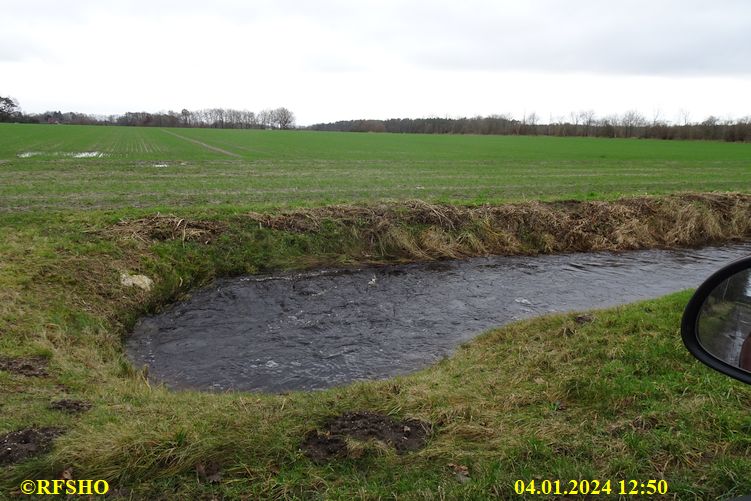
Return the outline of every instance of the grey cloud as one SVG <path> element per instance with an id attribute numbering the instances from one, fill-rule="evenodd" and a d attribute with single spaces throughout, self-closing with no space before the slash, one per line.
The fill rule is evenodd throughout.
<path id="1" fill-rule="evenodd" d="M 434 12 L 423 17 L 420 25 L 413 26 L 411 35 L 396 46 L 410 63 L 416 66 L 447 70 L 494 70 L 575 71 L 612 74 L 683 75 L 751 74 L 751 4 L 739 2 L 663 2 L 656 4 L 630 1 L 617 4 L 610 2 L 578 2 L 572 6 L 558 2 L 543 2 L 544 8 L 523 12 L 506 12 L 502 9 L 480 9 L 477 2 L 469 2 L 470 9 L 450 12 L 450 17 Z"/>
<path id="2" fill-rule="evenodd" d="M 44 29 L 62 32 L 57 28 L 96 22 L 98 13 L 126 16 L 130 19 L 159 19 L 171 33 L 178 33 L 182 22 L 189 17 L 206 18 L 206 30 L 188 35 L 202 39 L 217 49 L 237 50 L 231 46 L 221 47 L 222 30 L 231 25 L 248 37 L 249 44 L 261 44 L 273 54 L 276 40 L 253 41 L 253 28 L 293 18 L 311 29 L 308 33 L 281 30 L 278 37 L 294 41 L 302 52 L 318 52 L 306 61 L 306 69 L 329 71 L 367 69 L 370 54 L 382 53 L 386 60 L 405 63 L 417 69 L 498 71 L 519 70 L 546 72 L 584 72 L 605 74 L 676 75 L 751 75 L 751 3 L 743 0 L 552 0 L 428 0 L 316 0 L 213 0 L 137 0 L 113 3 L 90 0 L 6 0 L 4 24 L 24 26 L 23 42 L 0 35 L 0 60 L 22 60 L 55 48 L 55 38 L 45 36 Z M 326 33 L 335 45 L 324 44 L 315 39 L 316 33 Z M 362 61 L 352 56 L 361 52 Z"/>

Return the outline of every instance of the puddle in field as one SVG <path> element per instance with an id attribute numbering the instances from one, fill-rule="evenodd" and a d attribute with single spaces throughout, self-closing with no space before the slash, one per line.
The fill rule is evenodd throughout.
<path id="1" fill-rule="evenodd" d="M 60 157 L 83 158 L 97 158 L 106 156 L 106 154 L 102 152 L 96 151 L 74 152 L 48 152 L 31 151 L 27 152 L 22 152 L 17 155 L 20 158 L 28 158 L 38 156 L 55 156 Z"/>
<path id="2" fill-rule="evenodd" d="M 104 156 L 104 154 L 100 152 L 96 151 L 91 151 L 89 152 L 80 152 L 69 154 L 74 158 L 96 158 Z"/>
<path id="3" fill-rule="evenodd" d="M 490 328 L 524 318 L 555 312 L 606 307 L 654 297 L 697 286 L 722 264 L 751 253 L 751 242 L 693 250 L 549 255 L 534 257 L 497 257 L 341 271 L 327 270 L 307 273 L 219 280 L 213 287 L 196 292 L 189 301 L 172 305 L 162 315 L 141 318 L 125 347 L 135 366 L 149 365 L 150 377 L 171 387 L 219 390 L 234 389 L 272 392 L 320 389 L 365 379 L 378 379 L 411 372 L 451 354 L 458 345 Z"/>

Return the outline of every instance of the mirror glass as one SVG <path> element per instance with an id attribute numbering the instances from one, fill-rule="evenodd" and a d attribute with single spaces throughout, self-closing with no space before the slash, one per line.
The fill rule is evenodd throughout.
<path id="1" fill-rule="evenodd" d="M 697 326 L 699 342 L 706 351 L 728 364 L 751 373 L 751 269 L 746 269 L 734 274 L 714 288 L 702 304 L 699 314 Z"/>

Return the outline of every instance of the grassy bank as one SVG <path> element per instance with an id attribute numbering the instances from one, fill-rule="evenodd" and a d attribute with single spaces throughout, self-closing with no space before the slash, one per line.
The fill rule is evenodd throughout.
<path id="1" fill-rule="evenodd" d="M 0 375 L 0 434 L 30 427 L 63 429 L 49 453 L 2 466 L 2 492 L 11 493 L 23 478 L 57 478 L 67 470 L 75 478 L 107 478 L 121 497 L 135 499 L 212 498 L 385 498 L 416 499 L 514 497 L 514 480 L 571 479 L 636 480 L 667 479 L 671 492 L 681 499 L 751 491 L 747 475 L 751 426 L 748 389 L 697 364 L 682 347 L 677 326 L 687 293 L 585 316 L 563 315 L 523 322 L 487 334 L 460 349 L 455 356 L 414 375 L 317 392 L 278 395 L 172 392 L 148 382 L 143 372 L 129 365 L 121 353 L 121 340 L 139 313 L 153 311 L 217 276 L 295 268 L 440 258 L 496 252 L 519 253 L 693 245 L 749 236 L 749 196 L 732 194 L 625 200 L 617 203 L 534 203 L 495 207 L 455 207 L 410 203 L 324 208 L 269 214 L 203 207 L 157 216 L 153 210 L 26 212 L 0 215 L 0 352 L 6 360 Z M 342 457 L 316 462 L 299 450 L 306 436 L 339 414 L 364 410 L 424 421 L 430 436 L 420 450 L 399 455 L 387 444 L 349 439 Z M 121 273 L 145 274 L 155 281 L 151 292 L 120 284 Z M 65 413 L 49 404 L 63 400 L 87 403 L 89 410 Z"/>
<path id="2" fill-rule="evenodd" d="M 297 210 L 273 214 L 251 213 L 252 219 L 267 227 L 303 235 L 325 231 L 337 231 L 341 240 L 354 242 L 361 247 L 358 260 L 372 258 L 420 260 L 463 257 L 490 254 L 525 254 L 598 251 L 618 251 L 634 249 L 696 246 L 742 238 L 751 234 L 751 195 L 727 194 L 682 194 L 660 197 L 637 197 L 609 201 L 576 202 L 533 202 L 487 206 L 466 207 L 430 204 L 417 200 L 408 202 L 362 206 L 350 205 Z M 344 255 L 353 254 L 353 250 L 342 249 Z"/>

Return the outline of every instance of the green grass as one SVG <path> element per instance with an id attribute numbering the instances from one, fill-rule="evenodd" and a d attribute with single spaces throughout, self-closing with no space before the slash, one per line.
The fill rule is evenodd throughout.
<path id="1" fill-rule="evenodd" d="M 141 260 L 142 244 L 125 241 L 116 245 L 88 230 L 108 222 L 107 218 L 78 216 L 56 223 L 53 237 L 48 228 L 22 232 L 3 248 L 4 255 L 21 259 L 33 247 L 35 256 L 13 273 L 15 283 L 3 274 L 3 290 L 22 290 L 22 298 L 4 304 L 26 309 L 5 325 L 4 352 L 51 355 L 51 378 L 27 378 L 3 373 L 0 385 L 5 395 L 0 431 L 29 426 L 62 425 L 69 429 L 51 453 L 8 470 L 7 488 L 24 478 L 54 478 L 69 466 L 82 478 L 106 478 L 113 486 L 129 488 L 134 499 L 169 497 L 188 499 L 214 494 L 231 498 L 363 498 L 450 499 L 517 498 L 512 489 L 516 480 L 555 479 L 667 480 L 672 493 L 683 499 L 749 491 L 751 390 L 700 365 L 683 349 L 678 331 L 680 312 L 689 297 L 687 293 L 595 313 L 593 322 L 580 325 L 568 314 L 522 322 L 491 332 L 464 346 L 456 355 L 418 373 L 381 382 L 361 383 L 326 391 L 275 396 L 239 393 L 217 394 L 172 391 L 146 383 L 140 373 L 129 368 L 119 351 L 118 322 L 131 322 L 116 312 L 143 310 L 143 293 L 116 286 L 118 269 L 132 269 L 158 278 L 161 285 L 145 308 L 155 307 L 178 288 L 177 277 L 185 278 L 184 290 L 216 273 L 235 273 L 264 263 L 279 267 L 308 256 L 324 255 L 332 235 L 294 238 L 275 236 L 269 231 L 237 228 L 210 246 L 172 241 L 158 244 Z M 298 449 L 304 434 L 331 415 L 361 408 L 427 420 L 435 429 L 425 449 L 405 456 L 381 452 L 320 465 L 308 461 Z M 47 403 L 63 393 L 92 401 L 95 408 L 77 418 L 47 410 Z M 223 482 L 212 486 L 196 482 L 195 464 L 219 462 Z M 471 480 L 465 484 L 455 480 L 449 463 L 468 466 Z M 241 250 L 240 241 L 254 242 L 257 251 Z M 276 257 L 263 257 L 263 250 L 278 249 Z"/>
<path id="2" fill-rule="evenodd" d="M 687 353 L 679 340 L 679 319 L 689 293 L 594 313 L 594 321 L 580 325 L 568 314 L 520 322 L 486 334 L 459 349 L 454 356 L 415 374 L 378 382 L 364 382 L 321 392 L 281 394 L 171 392 L 146 380 L 122 355 L 121 340 L 140 313 L 150 312 L 221 275 L 354 263 L 363 259 L 363 242 L 333 223 L 316 232 L 292 233 L 261 228 L 242 215 L 246 210 L 413 197 L 466 203 L 533 198 L 615 198 L 618 194 L 657 193 L 684 189 L 749 191 L 749 145 L 715 143 L 473 136 L 416 136 L 264 131 L 177 130 L 173 131 L 235 154 L 228 155 L 154 129 L 1 125 L 0 142 L 0 355 L 49 357 L 49 378 L 32 378 L 0 371 L 0 434 L 29 426 L 61 426 L 67 429 L 50 453 L 0 471 L 0 498 L 14 490 L 23 478 L 52 479 L 71 467 L 75 478 L 107 479 L 127 499 L 488 499 L 524 499 L 512 492 L 515 480 L 577 479 L 626 480 L 666 479 L 675 499 L 709 499 L 751 492 L 751 389 L 705 368 Z M 374 447 L 361 457 L 315 464 L 298 450 L 304 434 L 337 413 L 363 409 L 430 421 L 435 429 L 425 449 L 403 456 Z M 111 232 L 118 220 L 153 214 L 158 210 L 225 224 L 226 231 L 209 244 L 178 240 L 144 241 Z M 64 397 L 88 400 L 94 407 L 79 416 L 48 409 L 50 401 Z M 147 274 L 156 281 L 151 294 L 118 284 L 122 271 Z M 219 463 L 222 482 L 208 485 L 197 480 L 196 464 Z M 108 153 L 107 157 L 74 159 L 58 153 L 96 150 Z M 470 482 L 458 482 L 449 463 L 468 467 Z M 395 259 L 387 248 L 372 260 Z M 23 151 L 42 151 L 46 155 L 18 158 Z"/>
<path id="3" fill-rule="evenodd" d="M 708 142 L 681 142 L 579 138 L 367 134 L 284 131 L 139 128 L 0 124 L 0 211 L 39 209 L 67 209 L 190 206 L 279 207 L 320 205 L 343 202 L 414 198 L 432 201 L 471 203 L 514 201 L 528 199 L 610 199 L 621 195 L 656 194 L 680 191 L 751 190 L 751 144 Z M 69 158 L 59 153 L 99 151 L 107 155 L 100 158 Z M 18 158 L 23 152 L 40 152 L 36 157 Z M 201 146 L 187 139 L 203 142 L 226 153 Z"/>

